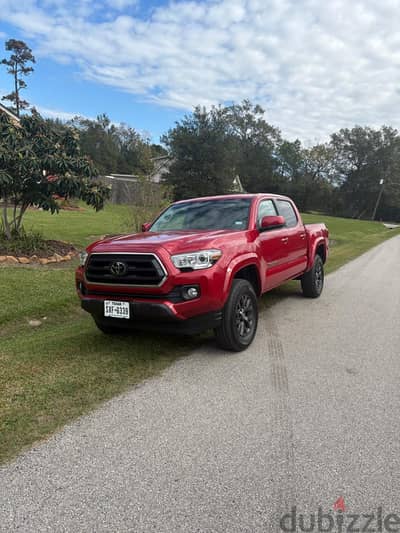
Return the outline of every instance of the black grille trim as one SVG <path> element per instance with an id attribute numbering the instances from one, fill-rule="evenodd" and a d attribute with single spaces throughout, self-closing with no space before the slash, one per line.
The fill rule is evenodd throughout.
<path id="1" fill-rule="evenodd" d="M 105 297 L 109 299 L 127 298 L 131 300 L 149 300 L 162 301 L 166 300 L 172 303 L 177 303 L 185 301 L 182 294 L 181 286 L 176 286 L 173 290 L 166 294 L 151 294 L 120 292 L 115 292 L 110 295 L 110 293 L 105 291 L 92 290 L 85 288 L 82 292 L 83 295 L 88 296 L 101 296 Z"/>
<path id="2" fill-rule="evenodd" d="M 85 278 L 87 282 L 101 285 L 155 287 L 161 286 L 167 278 L 167 273 L 165 268 L 157 256 L 151 253 L 94 253 L 89 256 L 85 270 Z M 112 274 L 110 267 L 114 262 L 122 262 L 127 266 L 126 273 L 120 276 Z"/>

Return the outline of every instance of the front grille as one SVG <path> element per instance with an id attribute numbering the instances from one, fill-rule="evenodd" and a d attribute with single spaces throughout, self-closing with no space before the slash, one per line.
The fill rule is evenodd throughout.
<path id="1" fill-rule="evenodd" d="M 161 285 L 166 276 L 165 272 L 160 262 L 156 256 L 152 254 L 99 254 L 90 255 L 87 265 L 85 274 L 88 282 L 95 283 L 121 285 L 156 286 Z"/>

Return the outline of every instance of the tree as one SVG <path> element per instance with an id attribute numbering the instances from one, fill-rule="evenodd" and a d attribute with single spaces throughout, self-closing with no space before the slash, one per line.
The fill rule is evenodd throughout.
<path id="1" fill-rule="evenodd" d="M 5 46 L 6 50 L 11 52 L 11 57 L 2 59 L 1 63 L 8 67 L 7 72 L 14 77 L 14 90 L 9 95 L 3 96 L 2 100 L 7 100 L 13 103 L 15 112 L 18 117 L 20 116 L 20 111 L 29 107 L 29 103 L 27 101 L 20 98 L 20 91 L 26 88 L 27 84 L 22 77 L 27 76 L 34 70 L 32 66 L 27 66 L 28 63 L 35 63 L 35 59 L 30 48 L 23 41 L 11 39 L 6 42 Z"/>
<path id="2" fill-rule="evenodd" d="M 276 168 L 279 162 L 276 153 L 281 139 L 279 130 L 267 123 L 264 118 L 264 111 L 260 106 L 251 104 L 249 100 L 244 100 L 241 104 L 215 107 L 208 110 L 197 107 L 192 114 L 188 115 L 164 136 L 162 140 L 169 150 L 169 154 L 173 162 L 167 180 L 173 185 L 176 198 L 183 198 L 199 194 L 217 194 L 231 192 L 234 177 L 238 174 L 245 189 L 250 192 L 259 192 L 267 190 L 274 192 L 280 190 Z"/>
<path id="3" fill-rule="evenodd" d="M 291 195 L 302 210 L 319 210 L 337 215 L 364 218 L 372 218 L 379 193 L 380 204 L 375 218 L 400 220 L 400 136 L 395 129 L 384 126 L 378 130 L 359 126 L 332 134 L 330 142 L 305 148 L 299 140 L 291 141 L 282 138 L 280 131 L 266 122 L 264 110 L 246 99 L 242 103 L 225 106 L 213 107 L 209 110 L 198 107 L 181 121 L 162 138 L 172 162 L 167 180 L 172 185 L 176 199 L 231 192 L 233 176 L 239 175 L 244 188 L 250 192 L 273 192 Z M 380 184 L 384 180 L 383 190 Z"/>
<path id="4" fill-rule="evenodd" d="M 225 110 L 219 107 L 213 107 L 208 111 L 203 108 L 196 107 L 193 113 L 184 117 L 176 126 L 163 136 L 162 141 L 168 148 L 172 161 L 167 180 L 172 187 L 176 199 L 182 199 L 191 197 L 226 193 L 230 191 L 235 175 L 235 159 L 231 133 L 229 129 Z"/>
<path id="5" fill-rule="evenodd" d="M 83 153 L 87 154 L 91 158 L 102 175 L 113 173 L 142 174 L 148 174 L 151 170 L 153 165 L 151 160 L 152 154 L 150 143 L 139 134 L 135 129 L 123 124 L 119 125 L 114 125 L 106 114 L 101 114 L 94 120 L 88 119 L 81 117 L 77 117 L 69 123 L 79 131 L 80 145 Z"/>
<path id="6" fill-rule="evenodd" d="M 157 157 L 167 156 L 168 154 L 168 152 L 162 145 L 153 143 L 153 144 L 150 145 L 152 156 L 152 157 L 156 158 Z"/>
<path id="7" fill-rule="evenodd" d="M 333 163 L 333 152 L 331 148 L 328 144 L 317 144 L 310 148 L 303 149 L 303 175 L 300 181 L 299 186 L 302 196 L 300 203 L 302 209 L 305 211 L 313 209 L 318 210 L 330 211 L 334 203 L 334 191 L 335 171 Z"/>
<path id="8" fill-rule="evenodd" d="M 117 163 L 117 168 L 119 172 L 140 175 L 148 175 L 154 166 L 152 160 L 153 155 L 151 146 L 148 140 L 143 138 L 135 129 L 123 124 L 121 124 L 114 130 L 118 140 L 118 145 L 119 155 Z"/>
<path id="9" fill-rule="evenodd" d="M 383 214 L 385 207 L 399 205 L 400 197 L 399 193 L 400 185 L 399 175 L 400 163 L 400 140 L 397 130 L 390 127 L 384 126 L 378 130 L 368 127 L 357 126 L 351 129 L 343 129 L 332 135 L 330 145 L 334 153 L 334 160 L 342 202 L 345 207 L 343 215 L 358 218 L 370 218 L 373 212 L 380 189 L 380 181 L 384 179 L 384 192 L 380 210 Z"/>
<path id="10" fill-rule="evenodd" d="M 71 128 L 58 129 L 44 119 L 34 110 L 32 114 L 23 116 L 19 127 L 14 126 L 6 114 L 0 114 L 0 196 L 3 200 L 3 209 L 1 219 L 3 232 L 8 240 L 19 236 L 24 215 L 29 206 L 35 205 L 53 213 L 58 212 L 59 207 L 54 196 L 79 198 L 97 210 L 103 209 L 105 199 L 110 195 L 110 189 L 95 179 L 97 172 L 92 162 L 86 157 L 82 156 L 79 147 L 79 136 L 77 131 Z"/>
<path id="11" fill-rule="evenodd" d="M 79 141 L 82 152 L 88 155 L 94 162 L 100 174 L 104 175 L 114 172 L 118 172 L 117 165 L 119 155 L 118 142 L 115 132 L 115 127 L 107 115 L 103 114 L 98 116 L 96 120 L 87 119 L 82 117 L 76 117 L 69 123 L 72 127 L 76 128 L 79 133 Z"/>
<path id="12" fill-rule="evenodd" d="M 276 169 L 278 161 L 276 155 L 281 139 L 280 131 L 269 124 L 264 119 L 265 111 L 261 106 L 252 104 L 249 100 L 245 100 L 240 104 L 234 104 L 223 109 L 234 146 L 234 157 L 236 172 L 239 175 L 244 188 L 250 192 L 260 192 L 266 190 L 274 192 L 280 188 L 277 179 Z"/>
<path id="13" fill-rule="evenodd" d="M 296 201 L 300 203 L 299 189 L 301 188 L 301 183 L 303 179 L 305 170 L 304 151 L 300 141 L 297 139 L 293 141 L 282 140 L 277 150 L 276 156 L 277 158 L 276 174 L 279 176 L 277 180 L 280 186 L 280 192 L 290 194 L 297 193 Z"/>

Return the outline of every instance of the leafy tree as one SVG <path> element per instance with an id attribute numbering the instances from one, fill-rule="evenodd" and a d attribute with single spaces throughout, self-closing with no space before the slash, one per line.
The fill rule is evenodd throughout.
<path id="1" fill-rule="evenodd" d="M 280 188 L 277 179 L 276 169 L 278 161 L 276 155 L 277 149 L 281 141 L 280 131 L 269 124 L 264 119 L 265 110 L 258 105 L 253 105 L 249 100 L 245 100 L 240 104 L 234 104 L 224 108 L 228 130 L 231 134 L 234 147 L 234 159 L 236 172 L 240 177 L 244 188 L 250 192 L 260 192 L 264 190 L 275 192 Z"/>
<path id="2" fill-rule="evenodd" d="M 276 169 L 278 162 L 276 151 L 281 139 L 279 131 L 264 120 L 264 111 L 260 106 L 251 104 L 247 99 L 240 104 L 223 107 L 213 107 L 208 111 L 197 106 L 192 114 L 188 115 L 161 139 L 167 147 L 173 161 L 167 180 L 173 185 L 176 199 L 201 194 L 217 194 L 230 192 L 234 178 L 238 174 L 245 189 L 251 192 L 267 190 L 274 192 L 280 189 Z"/>
<path id="3" fill-rule="evenodd" d="M 384 126 L 378 130 L 368 127 L 357 126 L 351 129 L 343 129 L 332 135 L 330 144 L 334 154 L 334 160 L 338 178 L 337 180 L 344 208 L 343 215 L 361 218 L 371 217 L 380 189 L 380 181 L 384 180 L 385 191 L 382 203 L 382 207 L 390 205 L 399 205 L 400 196 L 399 192 L 400 186 L 399 176 L 400 160 L 400 140 L 397 130 Z"/>
<path id="4" fill-rule="evenodd" d="M 302 210 L 319 210 L 338 215 L 365 218 L 371 218 L 381 188 L 380 181 L 384 179 L 384 188 L 376 218 L 400 219 L 400 135 L 392 128 L 384 126 L 378 130 L 366 127 L 357 126 L 351 129 L 343 129 L 331 136 L 330 142 L 305 148 L 299 140 L 289 141 L 282 138 L 279 131 L 265 121 L 263 108 L 245 99 L 241 104 L 212 108 L 208 111 L 199 107 L 181 121 L 162 138 L 173 162 L 166 179 L 172 185 L 177 199 L 200 195 L 225 193 L 231 191 L 232 177 L 238 174 L 246 190 L 250 192 L 276 192 L 291 195 Z"/>
<path id="5" fill-rule="evenodd" d="M 162 137 L 162 141 L 168 148 L 172 161 L 167 180 L 172 187 L 176 199 L 183 199 L 188 197 L 220 194 L 228 192 L 232 186 L 235 175 L 234 147 L 229 129 L 225 109 L 217 107 L 213 107 L 208 111 L 197 106 L 193 113 L 185 116 L 181 122 L 177 123 L 175 127 Z"/>
<path id="6" fill-rule="evenodd" d="M 277 170 L 280 177 L 278 181 L 280 188 L 280 192 L 290 195 L 296 202 L 299 208 L 305 211 L 312 209 L 318 209 L 322 206 L 327 207 L 330 203 L 330 197 L 333 190 L 332 181 L 332 161 L 333 153 L 327 144 L 319 144 L 307 149 L 302 146 L 301 142 L 297 138 L 294 142 L 285 140 L 281 143 L 278 150 L 279 166 Z"/>
<path id="7" fill-rule="evenodd" d="M 150 143 L 146 140 L 134 129 L 126 125 L 122 124 L 114 130 L 118 140 L 119 154 L 117 165 L 117 171 L 123 173 L 129 173 L 137 175 L 148 175 L 153 167 L 152 157 L 153 157 L 152 149 Z"/>
<path id="8" fill-rule="evenodd" d="M 23 78 L 29 75 L 34 70 L 32 66 L 28 66 L 28 63 L 35 63 L 35 59 L 30 48 L 23 41 L 11 39 L 6 42 L 5 47 L 7 51 L 11 52 L 10 57 L 2 59 L 1 64 L 6 65 L 8 73 L 14 77 L 14 90 L 10 93 L 1 99 L 10 101 L 13 105 L 15 112 L 18 117 L 20 116 L 20 111 L 29 107 L 29 103 L 25 100 L 21 99 L 20 95 L 20 91 L 28 86 L 27 85 Z"/>
<path id="9" fill-rule="evenodd" d="M 91 158 L 102 175 L 113 173 L 142 174 L 148 174 L 152 168 L 152 151 L 149 142 L 145 139 L 134 129 L 126 125 L 114 125 L 106 114 L 98 115 L 96 120 L 87 119 L 82 117 L 76 117 L 70 124 L 79 130 L 80 146 L 83 153 L 87 154 Z"/>
<path id="10" fill-rule="evenodd" d="M 1 219 L 3 232 L 8 240 L 17 237 L 21 230 L 24 214 L 29 206 L 35 205 L 53 213 L 59 209 L 55 196 L 80 198 L 97 210 L 103 209 L 105 199 L 109 196 L 110 189 L 94 179 L 98 172 L 92 162 L 86 157 L 82 156 L 79 146 L 79 137 L 77 131 L 71 128 L 66 128 L 60 131 L 34 111 L 31 115 L 22 116 L 20 127 L 14 126 L 5 114 L 0 114 L 0 196 L 3 200 L 3 207 Z"/>
<path id="11" fill-rule="evenodd" d="M 299 202 L 299 208 L 300 206 L 300 200 L 302 197 L 301 190 L 303 186 L 305 167 L 304 154 L 304 150 L 299 140 L 292 141 L 282 140 L 282 141 L 277 148 L 276 153 L 277 164 L 275 171 L 277 176 L 276 180 L 279 188 L 278 192 L 296 196 L 296 202 Z"/>
<path id="12" fill-rule="evenodd" d="M 166 156 L 168 155 L 168 151 L 161 145 L 152 143 L 150 147 L 151 149 L 152 157 L 157 157 Z"/>
<path id="13" fill-rule="evenodd" d="M 104 175 L 113 172 L 117 172 L 117 164 L 119 155 L 118 142 L 114 127 L 107 115 L 103 114 L 98 116 L 96 120 L 87 119 L 82 117 L 77 117 L 69 123 L 79 131 L 79 141 L 82 152 L 88 155 L 94 162 L 100 174 Z"/>
<path id="14" fill-rule="evenodd" d="M 302 150 L 303 164 L 303 174 L 301 178 L 298 182 L 297 190 L 294 197 L 304 211 L 312 210 L 321 210 L 328 211 L 333 207 L 335 171 L 333 165 L 333 152 L 331 148 L 328 144 L 318 144 L 310 148 Z"/>
<path id="15" fill-rule="evenodd" d="M 304 172 L 304 151 L 300 141 L 298 139 L 292 142 L 285 140 L 282 141 L 279 146 L 277 152 L 278 161 L 279 161 L 276 171 L 282 179 L 295 183 L 299 181 Z"/>

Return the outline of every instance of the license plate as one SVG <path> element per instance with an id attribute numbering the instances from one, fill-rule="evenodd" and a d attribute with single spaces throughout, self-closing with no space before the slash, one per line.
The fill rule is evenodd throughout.
<path id="1" fill-rule="evenodd" d="M 129 319 L 130 317 L 130 309 L 129 302 L 113 301 L 104 301 L 104 316 L 109 317 Z"/>

